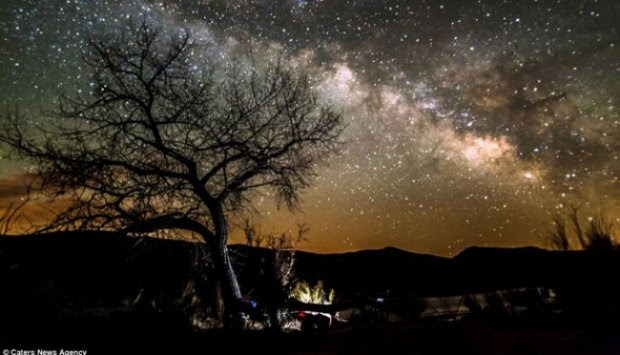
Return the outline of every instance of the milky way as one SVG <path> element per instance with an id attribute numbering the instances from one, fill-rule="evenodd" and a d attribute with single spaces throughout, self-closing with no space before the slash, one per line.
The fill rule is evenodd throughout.
<path id="1" fill-rule="evenodd" d="M 70 94 L 87 87 L 87 71 L 80 62 L 80 51 L 90 31 L 111 31 L 123 25 L 126 17 L 146 14 L 168 30 L 187 27 L 210 49 L 198 55 L 228 61 L 237 51 L 251 48 L 260 60 L 283 51 L 291 62 L 304 68 L 311 76 L 319 96 L 342 112 L 347 122 L 344 150 L 319 169 L 314 186 L 303 194 L 301 203 L 294 212 L 278 208 L 267 195 L 256 200 L 253 218 L 265 232 L 285 231 L 304 221 L 312 230 L 303 248 L 318 251 L 340 251 L 392 245 L 416 251 L 450 255 L 470 245 L 508 246 L 545 243 L 539 238 L 550 226 L 550 215 L 570 205 L 581 204 L 584 218 L 603 212 L 613 219 L 620 214 L 620 159 L 620 119 L 618 114 L 620 61 L 617 25 L 620 21 L 620 5 L 615 1 L 258 1 L 170 1 L 163 2 L 113 1 L 7 1 L 3 1 L 0 18 L 0 99 L 5 110 L 17 110 L 37 125 L 46 119 L 39 112 L 53 108 L 58 91 Z M 1 159 L 0 202 L 15 198 L 16 175 L 29 168 L 25 165 Z"/>

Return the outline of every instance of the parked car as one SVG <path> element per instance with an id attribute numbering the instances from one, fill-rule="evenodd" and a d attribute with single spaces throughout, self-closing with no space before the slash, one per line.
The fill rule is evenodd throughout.
<path id="1" fill-rule="evenodd" d="M 311 311 L 307 310 L 304 310 L 296 312 L 296 316 L 297 320 L 301 322 L 301 329 L 304 331 L 326 331 L 330 329 L 333 322 L 333 318 L 331 314 L 325 312 Z"/>

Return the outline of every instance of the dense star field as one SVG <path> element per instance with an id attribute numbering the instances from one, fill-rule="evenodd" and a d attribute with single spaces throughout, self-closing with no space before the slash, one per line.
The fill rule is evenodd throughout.
<path id="1" fill-rule="evenodd" d="M 312 188 L 303 193 L 298 209 L 278 208 L 267 195 L 256 198 L 252 216 L 264 232 L 294 230 L 296 223 L 306 223 L 311 229 L 303 249 L 325 252 L 392 246 L 449 256 L 471 245 L 508 246 L 545 243 L 540 236 L 551 227 L 550 215 L 569 206 L 580 204 L 584 219 L 604 212 L 616 222 L 620 211 L 620 119 L 618 109 L 620 89 L 620 57 L 617 25 L 620 21 L 620 4 L 612 0 L 590 1 L 369 1 L 278 0 L 274 1 L 64 1 L 4 0 L 0 12 L 0 101 L 5 112 L 16 110 L 33 124 L 45 124 L 44 112 L 53 109 L 58 93 L 70 94 L 89 89 L 89 76 L 79 57 L 89 33 L 123 27 L 127 18 L 145 15 L 173 35 L 181 28 L 190 28 L 196 40 L 208 45 L 204 53 L 196 53 L 196 59 L 226 62 L 242 51 L 251 51 L 260 62 L 284 52 L 291 62 L 307 70 L 321 99 L 330 102 L 343 114 L 347 124 L 342 151 L 319 169 Z M 0 151 L 0 208 L 20 195 L 19 184 L 29 165 L 8 160 L 6 152 Z M 241 241 L 240 231 L 236 231 L 232 241 Z"/>

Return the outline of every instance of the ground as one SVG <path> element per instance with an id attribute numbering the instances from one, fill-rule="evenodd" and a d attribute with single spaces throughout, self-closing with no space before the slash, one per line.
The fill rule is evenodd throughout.
<path id="1" fill-rule="evenodd" d="M 601 354 L 620 354 L 620 343 L 602 330 L 596 330 L 569 324 L 547 324 L 543 326 L 535 324 L 490 324 L 484 321 L 470 319 L 452 323 L 420 321 L 374 324 L 355 327 L 339 325 L 326 333 L 288 333 L 246 332 L 238 334 L 227 334 L 220 331 L 197 331 L 156 321 L 124 319 L 108 319 L 42 329 L 33 329 L 28 333 L 12 340 L 5 348 L 38 349 L 75 349 L 88 350 L 88 354 L 109 354 L 113 353 L 152 354 L 160 353 L 169 354 L 258 353 L 281 354 L 473 354 L 485 355 L 550 354 L 592 355 Z"/>

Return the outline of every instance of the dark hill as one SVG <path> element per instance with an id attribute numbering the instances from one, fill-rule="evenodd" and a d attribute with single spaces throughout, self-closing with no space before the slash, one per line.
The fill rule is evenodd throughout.
<path id="1" fill-rule="evenodd" d="M 212 282 L 205 277 L 204 254 L 196 243 L 146 238 L 132 238 L 106 233 L 58 233 L 49 235 L 0 238 L 0 331 L 3 318 L 13 328 L 18 321 L 29 325 L 36 319 L 60 319 L 81 312 L 95 313 L 141 309 L 161 309 L 169 305 L 184 310 L 196 303 L 192 295 L 209 293 Z M 297 251 L 295 269 L 297 278 L 312 283 L 321 280 L 341 298 L 356 295 L 369 296 L 389 290 L 394 294 L 418 296 L 451 295 L 533 286 L 577 290 L 602 290 L 602 294 L 617 295 L 619 263 L 617 255 L 582 252 L 560 252 L 529 248 L 470 248 L 451 259 L 390 248 L 334 254 L 319 254 Z M 272 254 L 272 250 L 236 245 L 231 247 L 231 253 L 245 291 L 252 289 L 258 281 L 247 272 Z"/>
<path id="2" fill-rule="evenodd" d="M 617 270 L 616 258 L 602 257 L 596 254 L 579 251 L 551 251 L 534 247 L 508 248 L 492 248 L 472 247 L 468 248 L 453 258 L 445 258 L 431 255 L 414 253 L 391 247 L 382 249 L 351 252 L 335 254 L 318 254 L 300 251 L 296 253 L 296 273 L 299 278 L 313 283 L 322 279 L 328 286 L 341 292 L 352 293 L 384 292 L 388 290 L 423 296 L 440 295 L 454 295 L 490 291 L 501 289 L 544 286 L 551 287 L 573 282 L 577 279 L 597 278 L 601 270 Z M 235 245 L 230 248 L 236 252 L 239 260 L 252 259 L 252 256 L 270 254 L 271 250 Z"/>
<path id="3" fill-rule="evenodd" d="M 504 288 L 550 285 L 591 274 L 593 269 L 610 266 L 600 264 L 605 261 L 590 253 L 550 251 L 533 247 L 517 248 L 488 248 L 470 247 L 451 259 L 389 248 L 333 254 L 318 254 L 301 251 L 296 252 L 296 276 L 312 283 L 322 280 L 330 287 L 342 292 L 375 292 L 389 289 L 422 295 L 458 294 Z M 48 286 L 67 288 L 73 292 L 88 293 L 88 297 L 123 298 L 147 285 L 175 288 L 193 279 L 203 278 L 195 271 L 202 263 L 198 245 L 189 242 L 143 238 L 130 238 L 108 233 L 64 233 L 48 235 L 0 238 L 0 281 L 2 289 L 35 287 L 44 292 Z M 239 273 L 246 267 L 253 267 L 258 259 L 273 253 L 269 249 L 232 245 L 231 252 Z M 32 297 L 38 297 L 37 293 L 27 293 Z"/>

